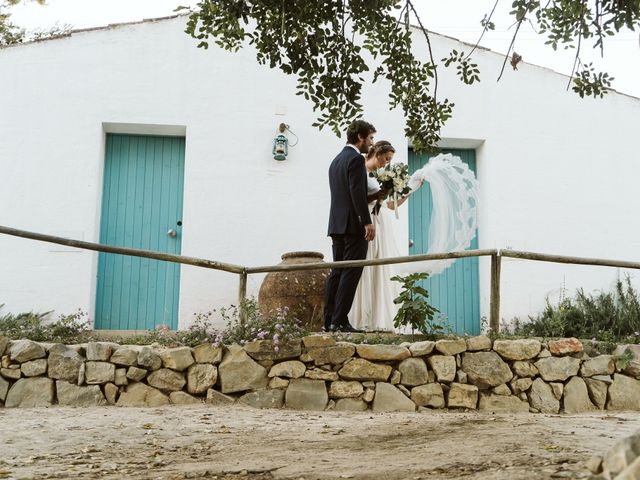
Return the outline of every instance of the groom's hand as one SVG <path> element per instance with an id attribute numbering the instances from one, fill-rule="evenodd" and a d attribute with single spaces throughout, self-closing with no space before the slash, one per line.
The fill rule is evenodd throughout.
<path id="1" fill-rule="evenodd" d="M 373 224 L 369 224 L 364 226 L 365 230 L 365 240 L 370 241 L 374 240 L 375 234 L 375 225 Z"/>

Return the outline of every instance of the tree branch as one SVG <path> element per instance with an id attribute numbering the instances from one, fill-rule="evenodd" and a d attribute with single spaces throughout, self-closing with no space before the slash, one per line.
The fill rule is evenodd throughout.
<path id="1" fill-rule="evenodd" d="M 426 39 L 431 63 L 434 67 L 434 93 L 433 95 L 434 103 L 437 103 L 438 74 L 437 71 L 436 64 L 434 60 L 430 38 L 426 29 L 423 25 L 411 0 L 407 0 L 407 3 L 415 15 L 419 25 Z"/>
<path id="2" fill-rule="evenodd" d="M 483 30 L 480 36 L 474 46 L 470 52 L 465 58 L 465 60 L 469 58 L 472 55 L 479 45 L 484 35 L 488 29 L 489 24 L 493 14 L 500 0 L 496 0 L 496 1 L 487 19 L 486 20 Z"/>

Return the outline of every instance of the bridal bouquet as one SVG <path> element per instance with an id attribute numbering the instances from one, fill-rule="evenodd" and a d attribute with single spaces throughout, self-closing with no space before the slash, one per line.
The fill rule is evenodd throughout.
<path id="1" fill-rule="evenodd" d="M 397 210 L 397 202 L 399 198 L 410 193 L 408 165 L 401 163 L 389 164 L 383 168 L 376 171 L 374 175 L 378 181 L 382 190 L 387 192 L 387 198 L 391 198 L 394 203 L 395 218 L 399 218 Z M 379 211 L 380 205 L 380 200 L 374 209 L 375 214 Z"/>

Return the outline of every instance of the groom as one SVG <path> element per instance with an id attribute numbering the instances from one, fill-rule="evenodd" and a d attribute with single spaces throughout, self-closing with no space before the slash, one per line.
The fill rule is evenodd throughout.
<path id="1" fill-rule="evenodd" d="M 373 144 L 373 137 L 376 131 L 373 125 L 362 120 L 351 122 L 347 130 L 347 144 L 332 162 L 329 169 L 329 181 L 331 193 L 331 201 L 328 234 L 332 238 L 333 261 L 350 260 L 361 260 L 366 258 L 368 243 L 375 237 L 375 227 L 372 223 L 367 203 L 367 174 L 363 155 Z M 348 321 L 347 315 L 351 308 L 363 267 L 332 269 L 328 278 L 325 295 L 325 305 L 324 318 L 326 331 L 358 332 Z"/>

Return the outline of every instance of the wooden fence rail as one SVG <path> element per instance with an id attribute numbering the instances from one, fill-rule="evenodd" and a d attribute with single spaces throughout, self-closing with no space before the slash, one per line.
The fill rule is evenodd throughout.
<path id="1" fill-rule="evenodd" d="M 239 275 L 238 301 L 242 302 L 246 297 L 247 279 L 249 274 L 279 272 L 386 265 L 471 257 L 491 256 L 490 309 L 490 327 L 494 332 L 499 332 L 501 264 L 502 257 L 518 259 L 569 264 L 604 266 L 640 269 L 640 262 L 546 254 L 511 250 L 481 249 L 453 252 L 425 254 L 366 260 L 309 263 L 303 264 L 248 267 L 211 260 L 199 258 L 138 249 L 127 248 L 88 242 L 21 230 L 0 225 L 0 233 L 13 236 L 94 251 L 154 259 L 223 271 Z"/>

